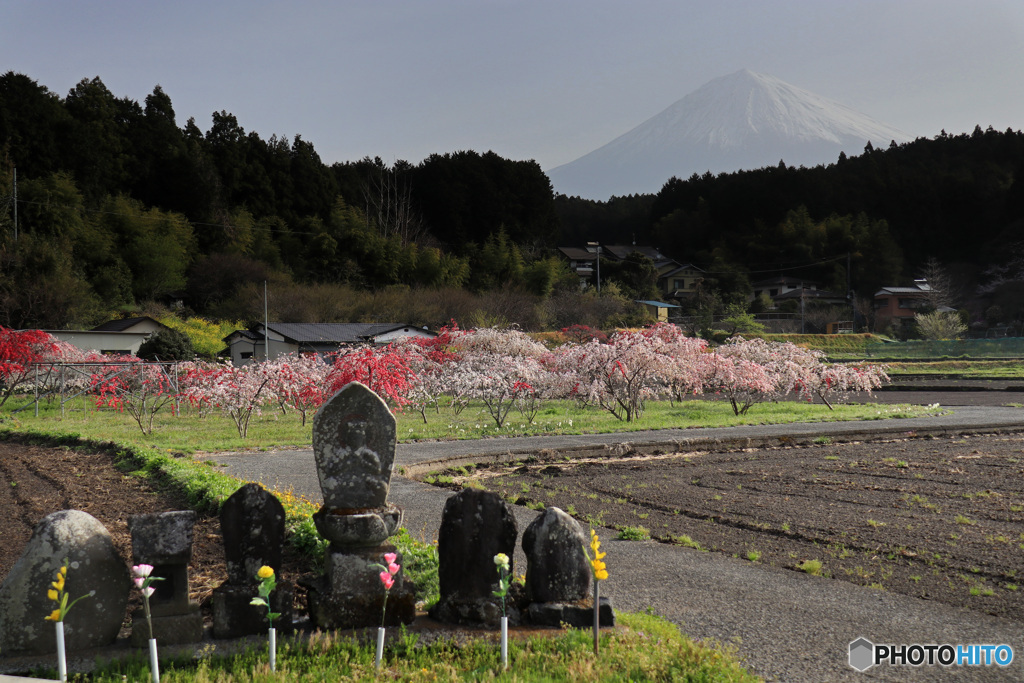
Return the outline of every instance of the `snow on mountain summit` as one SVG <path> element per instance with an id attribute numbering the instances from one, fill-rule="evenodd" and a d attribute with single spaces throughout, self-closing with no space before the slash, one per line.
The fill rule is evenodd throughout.
<path id="1" fill-rule="evenodd" d="M 744 70 L 712 80 L 622 136 L 576 160 L 549 171 L 556 192 L 599 199 L 639 192 L 655 192 L 672 176 L 685 178 L 695 173 L 733 171 L 777 164 L 781 158 L 789 165 L 812 165 L 834 162 L 840 151 L 858 155 L 869 140 L 877 147 L 911 140 L 905 133 L 878 122 L 842 104 L 794 86 L 768 75 Z"/>

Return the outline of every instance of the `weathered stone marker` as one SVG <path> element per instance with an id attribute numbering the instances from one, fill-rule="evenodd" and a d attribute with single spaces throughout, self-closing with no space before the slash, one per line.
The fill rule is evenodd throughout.
<path id="1" fill-rule="evenodd" d="M 397 442 L 395 419 L 382 398 L 360 383 L 354 382 L 345 386 L 319 408 L 314 417 L 312 435 L 314 456 L 325 504 L 313 517 L 318 532 L 330 541 L 324 576 L 300 582 L 306 587 L 311 620 L 321 628 L 353 628 L 380 625 L 385 592 L 373 564 L 383 564 L 383 553 L 398 551 L 384 541 L 397 532 L 402 520 L 402 510 L 387 502 Z M 411 623 L 415 616 L 414 592 L 399 572 L 387 603 L 386 624 Z"/>
<path id="2" fill-rule="evenodd" d="M 196 642 L 202 639 L 203 623 L 198 604 L 189 601 L 188 565 L 192 557 L 193 533 L 196 516 L 195 511 L 175 511 L 162 513 L 131 516 L 128 524 L 132 538 L 133 564 L 148 564 L 154 567 L 153 574 L 165 580 L 153 582 L 154 593 L 150 598 L 153 635 L 162 645 Z M 133 613 L 131 642 L 137 646 L 145 645 L 149 637 L 144 611 L 140 608 Z"/>
<path id="3" fill-rule="evenodd" d="M 563 623 L 576 627 L 586 627 L 593 624 L 592 574 L 584 547 L 589 544 L 589 539 L 576 520 L 559 508 L 549 507 L 528 526 L 523 536 L 522 546 L 527 559 L 526 594 L 530 602 L 527 611 L 528 620 L 537 625 L 559 626 Z M 602 597 L 599 612 L 601 626 L 614 626 L 614 615 L 610 601 Z"/>
<path id="4" fill-rule="evenodd" d="M 104 646 L 115 642 L 123 620 L 131 584 L 128 570 L 113 544 L 110 534 L 98 520 L 83 511 L 66 510 L 47 515 L 37 525 L 24 551 L 0 587 L 0 656 L 11 654 L 44 654 L 56 652 L 56 636 L 52 622 L 44 620 L 55 608 L 55 603 L 47 598 L 47 592 L 65 557 L 70 561 L 65 588 L 71 600 L 89 594 L 69 611 L 64 623 L 66 649 L 73 650 Z"/>
<path id="5" fill-rule="evenodd" d="M 473 489 L 465 489 L 447 500 L 443 511 L 438 540 L 440 599 L 430 614 L 440 621 L 464 624 L 483 624 L 496 626 L 500 623 L 501 611 L 499 600 L 493 596 L 498 577 L 493 559 L 496 554 L 504 553 L 513 559 L 518 530 L 516 519 L 503 499 L 495 493 Z M 518 623 L 519 616 L 515 606 L 506 604 L 510 624 Z"/>
<path id="6" fill-rule="evenodd" d="M 270 595 L 271 610 L 280 614 L 273 624 L 279 633 L 292 630 L 292 584 L 281 579 L 282 554 L 285 532 L 285 511 L 279 500 L 259 484 L 249 483 L 239 488 L 221 507 L 220 517 L 228 574 L 228 580 L 213 591 L 214 622 L 212 635 L 216 638 L 232 638 L 265 632 L 270 626 L 266 619 L 266 608 L 250 605 L 251 599 L 257 596 L 258 581 L 256 575 L 261 566 L 272 566 L 277 577 L 275 591 Z"/>

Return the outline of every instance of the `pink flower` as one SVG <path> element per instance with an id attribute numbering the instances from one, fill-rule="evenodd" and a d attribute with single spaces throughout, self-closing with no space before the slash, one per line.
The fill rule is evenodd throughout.
<path id="1" fill-rule="evenodd" d="M 389 565 L 396 563 L 395 562 L 397 558 L 397 553 L 387 553 L 383 555 L 385 560 Z"/>
<path id="2" fill-rule="evenodd" d="M 400 565 L 396 564 L 392 562 L 388 566 L 388 570 L 392 576 L 393 575 L 397 574 L 400 569 Z"/>
<path id="3" fill-rule="evenodd" d="M 394 578 L 390 573 L 386 571 L 382 571 L 379 576 L 386 590 L 390 590 L 394 584 Z"/>
<path id="4" fill-rule="evenodd" d="M 152 565 L 145 564 L 141 564 L 132 567 L 133 574 L 137 577 L 148 577 L 152 572 L 154 568 Z"/>
<path id="5" fill-rule="evenodd" d="M 145 578 L 138 576 L 133 578 L 133 581 L 137 588 L 143 588 L 143 585 L 145 581 Z"/>
<path id="6" fill-rule="evenodd" d="M 143 589 L 142 588 L 142 592 L 146 598 L 152 596 L 156 589 L 150 586 Z"/>

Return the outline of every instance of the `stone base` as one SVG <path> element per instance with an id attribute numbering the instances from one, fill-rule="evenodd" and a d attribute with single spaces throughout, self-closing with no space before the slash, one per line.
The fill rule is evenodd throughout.
<path id="1" fill-rule="evenodd" d="M 271 625 L 267 620 L 267 608 L 250 604 L 252 599 L 258 595 L 257 585 L 233 585 L 225 583 L 213 590 L 213 638 L 234 638 L 250 635 L 266 633 Z M 279 634 L 291 633 L 292 629 L 293 585 L 289 582 L 279 581 L 270 597 L 271 610 L 280 614 L 273 624 Z"/>
<path id="2" fill-rule="evenodd" d="M 376 627 L 381 625 L 385 598 L 382 586 L 378 585 L 372 593 L 341 593 L 332 591 L 324 577 L 299 581 L 307 590 L 307 604 L 311 622 L 320 628 L 336 628 L 340 629 Z M 412 623 L 416 617 L 415 596 L 410 583 L 406 583 L 400 588 L 396 583 L 387 599 L 384 626 L 395 626 Z"/>
<path id="3" fill-rule="evenodd" d="M 153 637 L 161 644 L 169 645 L 190 643 L 202 641 L 203 635 L 203 620 L 197 603 L 190 603 L 188 613 L 173 615 L 152 616 Z M 142 647 L 148 643 L 149 633 L 143 608 L 133 611 L 132 618 L 132 625 L 131 642 L 133 646 Z"/>
<path id="4" fill-rule="evenodd" d="M 445 623 L 480 626 L 499 627 L 502 614 L 501 606 L 497 599 L 481 600 L 467 600 L 451 597 L 441 600 L 428 612 L 432 618 Z M 509 601 L 506 605 L 506 614 L 508 618 L 509 625 L 518 625 L 522 622 L 519 610 Z"/>
<path id="5" fill-rule="evenodd" d="M 335 548 L 374 548 L 396 533 L 403 519 L 403 510 L 391 504 L 382 508 L 340 512 L 323 507 L 313 515 L 313 520 L 318 533 L 329 540 Z"/>
<path id="6" fill-rule="evenodd" d="M 559 627 L 562 623 L 572 627 L 581 628 L 592 627 L 594 619 L 593 601 L 589 600 L 589 605 L 580 603 L 531 603 L 527 609 L 527 619 L 534 625 Z M 598 615 L 599 627 L 615 627 L 615 617 L 611 602 L 608 598 L 601 598 Z"/>

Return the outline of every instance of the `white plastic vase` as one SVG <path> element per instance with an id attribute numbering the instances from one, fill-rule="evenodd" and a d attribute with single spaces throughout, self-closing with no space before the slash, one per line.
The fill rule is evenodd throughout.
<path id="1" fill-rule="evenodd" d="M 501 616 L 501 639 L 500 643 L 501 651 L 501 660 L 503 669 L 507 670 L 508 666 L 508 620 L 507 616 Z"/>
<path id="2" fill-rule="evenodd" d="M 272 672 L 276 672 L 276 629 L 272 627 L 269 630 L 269 659 L 270 669 Z"/>
<path id="3" fill-rule="evenodd" d="M 149 646 L 150 664 L 153 683 L 159 683 L 160 679 L 159 665 L 157 647 L 157 642 L 155 638 L 150 638 L 148 642 Z"/>
<path id="4" fill-rule="evenodd" d="M 56 621 L 55 625 L 56 641 L 59 679 L 62 683 L 66 683 L 67 679 L 66 652 L 65 647 L 65 641 L 64 626 L 62 621 Z"/>
<path id="5" fill-rule="evenodd" d="M 386 631 L 385 627 L 378 627 L 376 649 L 375 666 L 377 670 L 380 670 L 382 663 L 382 659 L 385 636 Z"/>

